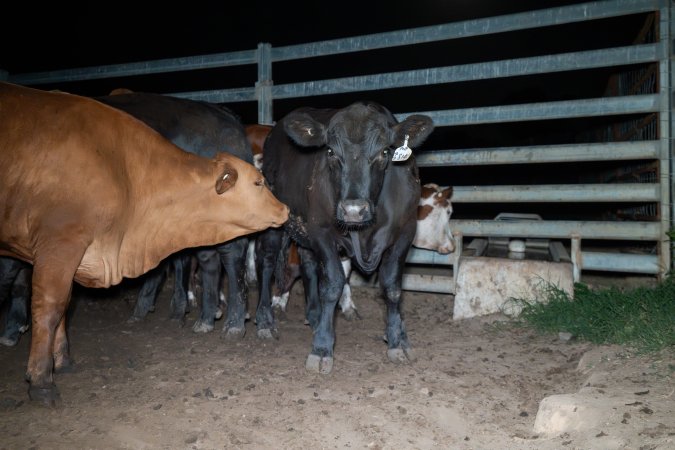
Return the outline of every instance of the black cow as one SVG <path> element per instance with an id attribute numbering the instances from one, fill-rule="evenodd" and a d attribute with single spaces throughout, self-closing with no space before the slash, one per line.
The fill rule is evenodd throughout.
<path id="1" fill-rule="evenodd" d="M 166 264 L 170 264 L 175 271 L 174 291 L 171 303 L 171 318 L 183 322 L 188 302 L 187 291 L 189 282 L 191 258 L 194 254 L 198 258 L 202 291 L 202 302 L 200 316 L 193 326 L 194 332 L 207 332 L 213 330 L 219 299 L 221 262 L 225 270 L 228 282 L 227 317 L 223 330 L 226 337 L 244 337 L 248 289 L 244 278 L 248 238 L 244 236 L 214 247 L 204 247 L 197 249 L 187 249 L 171 256 L 158 267 L 145 275 L 144 282 L 140 290 L 131 320 L 141 320 L 153 309 L 160 288 L 166 277 Z M 189 152 L 208 157 L 214 157 L 217 152 L 227 152 L 253 164 L 251 147 L 246 137 L 244 126 L 236 115 L 223 105 L 149 93 L 128 92 L 123 94 L 95 97 L 99 101 L 124 111 L 141 120 L 178 146 Z M 26 307 L 31 293 L 14 289 L 4 335 L 18 337 L 16 330 L 27 325 Z M 10 259 L 7 263 L 6 275 L 0 272 L 0 286 L 10 285 L 19 272 L 14 270 Z M 0 270 L 5 264 L 5 258 L 0 258 Z M 16 280 L 13 285 L 20 286 L 20 280 Z"/>
<path id="2" fill-rule="evenodd" d="M 303 108 L 293 111 L 276 124 L 265 143 L 263 172 L 276 196 L 290 207 L 291 217 L 282 229 L 265 231 L 258 237 L 256 261 L 260 296 L 256 317 L 258 337 L 276 336 L 277 330 L 271 308 L 271 281 L 276 269 L 283 266 L 289 238 L 298 244 L 307 305 L 307 318 L 314 332 L 312 349 L 306 361 L 306 369 L 327 374 L 332 371 L 335 336 L 334 329 L 334 311 L 346 281 L 340 258 L 341 254 L 347 255 L 360 271 L 372 274 L 379 266 L 379 279 L 387 307 L 386 339 L 388 343 L 388 357 L 393 363 L 405 363 L 413 360 L 413 356 L 401 315 L 401 286 L 404 263 L 416 231 L 416 215 L 421 190 L 417 167 L 413 157 L 403 160 L 394 154 L 409 152 L 409 147 L 419 146 L 434 129 L 433 121 L 426 115 L 411 115 L 401 123 L 383 106 L 370 102 L 358 102 L 342 109 L 319 109 Z"/>
<path id="3" fill-rule="evenodd" d="M 0 306 L 7 300 L 8 303 L 2 335 L 0 335 L 0 344 L 8 346 L 13 346 L 17 344 L 22 333 L 26 331 L 29 327 L 28 314 L 28 306 L 30 302 L 31 286 L 31 278 L 32 270 L 30 265 L 17 259 L 9 257 L 0 257 Z"/>

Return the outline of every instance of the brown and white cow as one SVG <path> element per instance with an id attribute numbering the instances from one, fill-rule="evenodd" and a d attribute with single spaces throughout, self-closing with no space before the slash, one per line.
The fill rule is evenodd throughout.
<path id="1" fill-rule="evenodd" d="M 263 161 L 263 147 L 266 139 L 272 128 L 272 125 L 254 124 L 245 126 L 246 137 L 251 146 L 255 167 L 262 171 Z"/>
<path id="2" fill-rule="evenodd" d="M 53 406 L 58 396 L 52 373 L 71 365 L 66 334 L 65 316 L 74 281 L 86 287 L 108 287 L 119 283 L 125 278 L 137 277 L 157 266 L 162 259 L 183 248 L 218 244 L 240 236 L 283 224 L 288 219 L 288 208 L 268 190 L 260 173 L 251 165 L 231 155 L 222 154 L 210 159 L 185 152 L 140 121 L 125 113 L 88 98 L 64 93 L 53 93 L 2 82 L 0 86 L 0 215 L 0 255 L 16 257 L 33 265 L 32 294 L 32 339 L 27 369 L 30 398 Z"/>
<path id="3" fill-rule="evenodd" d="M 453 191 L 452 186 L 442 187 L 434 183 L 428 183 L 422 186 L 420 201 L 417 210 L 417 229 L 412 245 L 416 247 L 435 251 L 442 254 L 448 254 L 454 252 L 455 246 L 449 225 L 449 221 L 453 211 L 452 205 L 450 201 Z"/>

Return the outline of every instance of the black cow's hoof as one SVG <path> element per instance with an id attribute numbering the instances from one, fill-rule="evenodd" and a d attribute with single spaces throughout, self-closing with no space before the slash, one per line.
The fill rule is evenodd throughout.
<path id="1" fill-rule="evenodd" d="M 60 395 L 56 386 L 57 385 L 52 384 L 51 386 L 43 387 L 30 386 L 28 392 L 30 400 L 37 403 L 41 403 L 46 406 L 53 408 L 57 406 L 60 401 Z"/>
<path id="2" fill-rule="evenodd" d="M 9 337 L 1 337 L 0 340 L 0 344 L 6 346 L 10 347 L 18 345 L 19 338 L 13 339 Z"/>
<path id="3" fill-rule="evenodd" d="M 392 363 L 399 364 L 408 364 L 415 361 L 416 358 L 411 348 L 404 349 L 402 348 L 391 348 L 393 349 L 388 349 L 387 354 L 388 358 Z"/>
<path id="4" fill-rule="evenodd" d="M 200 321 L 198 321 L 194 323 L 192 330 L 195 333 L 207 333 L 213 331 L 214 327 L 214 325 L 205 323 Z"/>
<path id="5" fill-rule="evenodd" d="M 349 321 L 354 321 L 359 320 L 362 318 L 361 317 L 356 309 L 351 308 L 342 312 L 344 318 L 348 320 Z"/>
<path id="6" fill-rule="evenodd" d="M 223 327 L 222 337 L 227 340 L 240 340 L 244 338 L 246 331 L 244 327 L 238 328 L 240 327 Z"/>
<path id="7" fill-rule="evenodd" d="M 257 337 L 260 339 L 267 340 L 274 339 L 278 339 L 278 330 L 276 329 L 258 329 L 257 332 Z"/>
<path id="8" fill-rule="evenodd" d="M 306 361 L 306 370 L 326 375 L 331 373 L 333 368 L 333 357 L 327 356 L 322 357 L 318 355 L 313 354 L 309 354 Z"/>

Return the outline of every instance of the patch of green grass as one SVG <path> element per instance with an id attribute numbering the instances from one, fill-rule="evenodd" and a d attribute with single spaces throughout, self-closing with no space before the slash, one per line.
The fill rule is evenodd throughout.
<path id="1" fill-rule="evenodd" d="M 599 344 L 614 344 L 625 345 L 640 353 L 652 353 L 675 344 L 675 276 L 671 276 L 654 287 L 639 287 L 628 290 L 622 290 L 615 288 L 592 290 L 584 284 L 575 284 L 573 300 L 566 292 L 553 285 L 547 285 L 544 290 L 545 298 L 543 302 L 537 302 L 524 299 L 512 299 L 523 308 L 517 320 L 518 324 L 530 327 L 542 333 L 557 333 L 563 331 L 571 333 L 577 338 Z"/>

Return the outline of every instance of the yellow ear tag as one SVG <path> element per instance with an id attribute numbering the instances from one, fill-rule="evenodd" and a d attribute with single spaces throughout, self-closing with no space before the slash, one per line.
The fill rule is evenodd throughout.
<path id="1" fill-rule="evenodd" d="M 397 148 L 394 153 L 392 160 L 394 162 L 406 161 L 412 154 L 412 150 L 408 146 L 409 135 L 405 135 L 405 139 L 403 145 Z"/>

